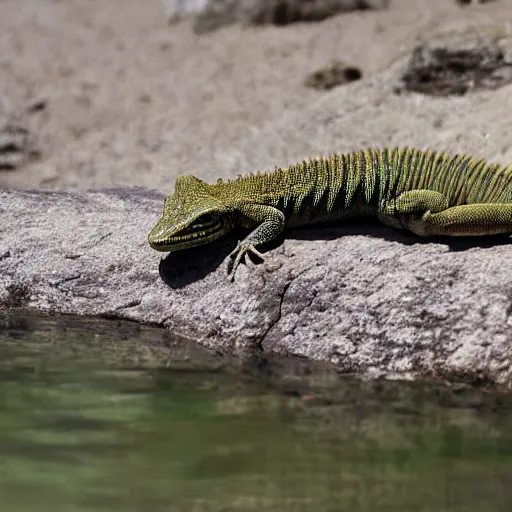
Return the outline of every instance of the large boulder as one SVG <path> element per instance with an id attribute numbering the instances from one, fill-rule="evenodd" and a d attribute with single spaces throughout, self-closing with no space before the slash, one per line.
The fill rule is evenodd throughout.
<path id="1" fill-rule="evenodd" d="M 289 233 L 283 244 L 268 252 L 265 263 L 241 265 L 233 283 L 226 278 L 226 256 L 237 241 L 233 237 L 164 258 L 147 246 L 147 234 L 160 212 L 163 196 L 140 189 L 122 189 L 91 192 L 37 192 L 10 190 L 0 192 L 2 223 L 0 227 L 0 304 L 3 310 L 20 307 L 40 311 L 130 319 L 164 327 L 222 353 L 265 351 L 330 362 L 342 372 L 374 377 L 459 379 L 511 388 L 512 382 L 512 259 L 507 238 L 468 240 L 423 240 L 380 226 L 354 224 L 333 228 L 301 230 Z"/>

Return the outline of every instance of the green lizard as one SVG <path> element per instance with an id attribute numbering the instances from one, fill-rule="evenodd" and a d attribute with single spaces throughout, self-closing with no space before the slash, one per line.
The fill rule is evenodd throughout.
<path id="1" fill-rule="evenodd" d="M 208 243 L 224 235 L 236 226 L 254 228 L 230 255 L 232 263 L 229 272 L 234 273 L 247 252 L 263 258 L 257 247 L 274 239 L 287 227 L 299 227 L 339 221 L 360 216 L 374 216 L 388 226 L 409 230 L 418 235 L 482 235 L 512 232 L 512 166 L 505 167 L 463 155 L 448 155 L 444 153 L 407 148 L 373 149 L 310 159 L 272 172 L 252 174 L 210 185 L 190 175 L 179 176 L 176 181 L 175 192 L 165 200 L 163 214 L 149 234 L 149 245 L 156 250 L 172 252 Z"/>

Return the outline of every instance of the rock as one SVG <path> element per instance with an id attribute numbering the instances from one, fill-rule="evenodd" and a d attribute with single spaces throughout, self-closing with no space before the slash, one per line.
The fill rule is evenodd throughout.
<path id="1" fill-rule="evenodd" d="M 457 3 L 462 6 L 465 6 L 473 4 L 483 4 L 488 3 L 493 1 L 495 0 L 456 0 L 456 4 Z"/>
<path id="2" fill-rule="evenodd" d="M 497 89 L 512 82 L 512 55 L 509 48 L 503 45 L 505 41 L 510 46 L 510 39 L 502 40 L 500 33 L 483 34 L 468 30 L 461 33 L 451 32 L 437 36 L 428 42 L 417 46 L 412 54 L 408 65 L 402 77 L 404 89 L 411 91 L 437 96 L 460 95 L 473 91 Z"/>
<path id="3" fill-rule="evenodd" d="M 259 25 L 263 24 L 284 25 L 297 22 L 320 21 L 340 13 L 355 10 L 383 8 L 389 6 L 389 0 L 190 0 L 170 0 L 167 4 L 167 12 L 170 23 L 175 23 L 185 18 L 192 17 L 194 21 L 194 30 L 198 33 L 206 33 L 234 23 L 240 23 L 244 25 Z"/>
<path id="4" fill-rule="evenodd" d="M 320 90 L 329 90 L 335 87 L 358 80 L 362 79 L 362 72 L 357 67 L 349 66 L 342 62 L 337 60 L 335 60 L 327 66 L 312 72 L 307 76 L 304 85 L 308 87 Z"/>
<path id="5" fill-rule="evenodd" d="M 222 353 L 270 352 L 329 362 L 341 372 L 365 376 L 403 379 L 430 378 L 512 387 L 512 263 L 508 238 L 439 241 L 420 239 L 380 226 L 353 224 L 335 228 L 311 229 L 289 233 L 283 244 L 268 252 L 265 263 L 242 265 L 233 284 L 226 279 L 226 256 L 236 242 L 236 235 L 208 246 L 173 254 L 161 262 L 160 255 L 149 248 L 145 237 L 160 213 L 164 196 L 141 189 L 117 189 L 85 192 L 41 192 L 6 190 L 0 192 L 2 223 L 0 227 L 0 305 L 5 315 L 12 308 L 27 308 L 38 311 L 130 319 L 164 327 Z"/>
<path id="6" fill-rule="evenodd" d="M 166 6 L 168 19 L 170 23 L 175 23 L 191 15 L 197 15 L 205 11 L 208 5 L 208 0 L 166 0 Z"/>
<path id="7" fill-rule="evenodd" d="M 21 126 L 10 124 L 0 127 L 0 170 L 12 170 L 18 167 L 26 160 L 29 150 L 29 134 L 28 130 Z"/>

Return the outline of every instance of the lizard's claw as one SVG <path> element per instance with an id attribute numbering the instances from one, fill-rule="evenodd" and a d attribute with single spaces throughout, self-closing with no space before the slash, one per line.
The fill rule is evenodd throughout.
<path id="1" fill-rule="evenodd" d="M 228 274 L 230 274 L 230 281 L 234 280 L 234 276 L 236 271 L 242 260 L 247 253 L 251 253 L 255 255 L 264 261 L 264 257 L 255 247 L 253 242 L 247 241 L 243 241 L 238 243 L 237 247 L 229 254 L 228 258 L 229 258 L 233 261 L 228 266 Z"/>

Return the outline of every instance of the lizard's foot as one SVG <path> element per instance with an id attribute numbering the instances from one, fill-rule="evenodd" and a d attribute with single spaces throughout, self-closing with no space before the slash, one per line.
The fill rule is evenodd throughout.
<path id="1" fill-rule="evenodd" d="M 228 255 L 228 259 L 232 260 L 228 267 L 228 274 L 231 281 L 233 281 L 236 270 L 240 264 L 242 260 L 247 253 L 251 253 L 255 255 L 264 261 L 264 256 L 257 250 L 252 242 L 248 241 L 243 241 L 238 243 L 237 247 Z"/>

